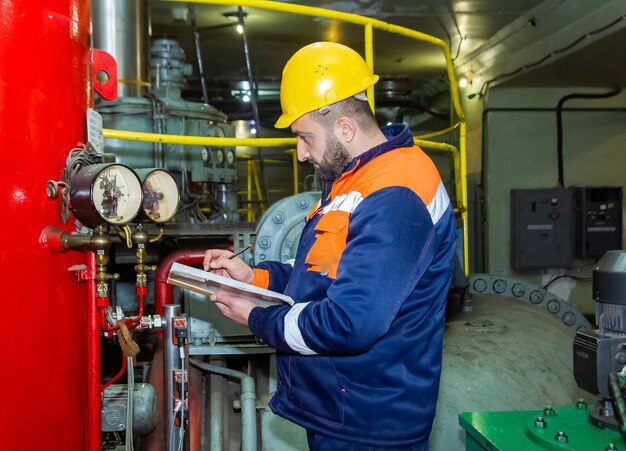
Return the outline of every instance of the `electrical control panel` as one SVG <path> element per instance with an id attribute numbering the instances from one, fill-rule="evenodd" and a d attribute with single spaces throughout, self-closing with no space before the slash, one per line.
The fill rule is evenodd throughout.
<path id="1" fill-rule="evenodd" d="M 574 212 L 576 220 L 575 235 L 575 249 L 576 257 L 581 259 L 596 258 L 600 257 L 610 250 L 622 249 L 622 187 L 579 187 L 574 189 Z"/>
<path id="2" fill-rule="evenodd" d="M 537 269 L 567 267 L 571 265 L 574 257 L 573 247 L 574 227 L 572 204 L 573 198 L 573 189 L 517 189 L 511 191 L 511 266 L 515 269 Z"/>

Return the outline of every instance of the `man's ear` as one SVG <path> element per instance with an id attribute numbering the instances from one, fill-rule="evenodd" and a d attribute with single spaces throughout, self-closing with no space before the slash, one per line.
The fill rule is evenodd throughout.
<path id="1" fill-rule="evenodd" d="M 357 129 L 356 124 L 354 120 L 345 116 L 341 116 L 343 117 L 338 118 L 335 125 L 335 131 L 337 136 L 341 141 L 345 143 L 349 143 L 353 141 L 356 135 Z"/>

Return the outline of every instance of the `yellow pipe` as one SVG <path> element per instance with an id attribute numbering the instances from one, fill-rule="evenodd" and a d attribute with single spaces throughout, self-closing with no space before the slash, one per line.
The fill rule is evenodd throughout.
<path id="1" fill-rule="evenodd" d="M 365 25 L 364 29 L 365 37 L 364 35 L 365 56 L 365 60 L 370 69 L 374 74 L 374 65 L 373 42 L 373 28 L 371 22 Z M 374 86 L 367 87 L 366 93 L 367 99 L 371 109 L 374 113 L 375 109 L 375 103 Z"/>
<path id="2" fill-rule="evenodd" d="M 296 138 L 225 138 L 173 135 L 151 133 L 127 131 L 122 130 L 103 129 L 103 138 L 120 139 L 124 140 L 173 144 L 179 144 L 203 146 L 228 147 L 239 146 L 263 147 L 284 146 L 292 146 L 296 144 Z"/>
<path id="3" fill-rule="evenodd" d="M 444 135 L 449 133 L 455 130 L 460 127 L 460 122 L 457 122 L 456 124 L 443 130 L 438 131 L 422 135 L 416 136 L 415 139 L 424 140 L 428 140 L 428 139 Z"/>
<path id="4" fill-rule="evenodd" d="M 248 222 L 254 222 L 254 214 L 252 208 L 252 171 L 251 166 L 255 163 L 252 161 L 247 161 L 247 189 L 248 211 L 247 216 Z"/>
<path id="5" fill-rule="evenodd" d="M 268 147 L 292 146 L 297 143 L 296 138 L 221 138 L 178 135 L 161 134 L 107 129 L 103 129 L 103 138 L 133 141 L 152 142 L 200 146 L 223 147 L 247 146 Z M 448 144 L 432 141 L 421 140 L 416 138 L 415 141 L 417 145 L 432 149 L 450 152 L 459 152 L 456 147 Z M 281 160 L 276 160 L 273 162 L 278 162 Z"/>
<path id="6" fill-rule="evenodd" d="M 464 272 L 467 277 L 469 274 L 469 236 L 468 229 L 469 225 L 468 210 L 467 178 L 466 146 L 466 123 L 463 119 L 460 124 L 459 138 L 460 148 L 459 154 L 461 167 L 460 171 L 462 200 L 461 204 L 463 209 L 462 215 L 464 242 Z"/>
<path id="7" fill-rule="evenodd" d="M 420 147 L 427 148 L 439 151 L 446 152 L 451 152 L 456 153 L 460 151 L 454 146 L 450 144 L 437 142 L 435 141 L 430 141 L 414 138 L 414 143 Z"/>
<path id="8" fill-rule="evenodd" d="M 149 88 L 151 87 L 151 83 L 136 79 L 127 79 L 122 77 L 118 77 L 116 82 L 128 85 L 136 85 Z"/>
<path id="9" fill-rule="evenodd" d="M 253 175 L 253 179 L 256 190 L 257 197 L 259 201 L 259 206 L 260 212 L 266 211 L 265 210 L 265 205 L 263 195 L 260 186 L 258 175 L 256 168 L 256 162 L 252 161 L 251 162 L 251 166 Z"/>

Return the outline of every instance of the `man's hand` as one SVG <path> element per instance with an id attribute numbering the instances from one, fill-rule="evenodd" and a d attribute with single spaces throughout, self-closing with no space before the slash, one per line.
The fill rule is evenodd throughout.
<path id="1" fill-rule="evenodd" d="M 218 275 L 231 278 L 246 283 L 252 283 L 254 276 L 254 272 L 241 258 L 237 257 L 230 259 L 228 258 L 234 254 L 228 250 L 218 249 L 211 249 L 206 251 L 203 264 L 204 270 L 207 271 L 213 270 Z"/>
<path id="2" fill-rule="evenodd" d="M 250 301 L 223 293 L 211 294 L 210 298 L 225 316 L 237 323 L 248 327 L 248 320 L 251 310 L 257 305 Z"/>

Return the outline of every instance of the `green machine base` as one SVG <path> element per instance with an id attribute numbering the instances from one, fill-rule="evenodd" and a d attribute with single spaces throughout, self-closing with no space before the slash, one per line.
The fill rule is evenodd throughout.
<path id="1" fill-rule="evenodd" d="M 626 451 L 626 441 L 619 432 L 609 429 L 602 429 L 589 423 L 587 406 L 584 402 L 574 406 L 555 408 L 548 406 L 543 410 L 495 412 L 467 412 L 459 415 L 459 423 L 466 432 L 466 451 L 498 450 L 505 451 L 564 450 L 587 451 Z"/>

